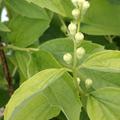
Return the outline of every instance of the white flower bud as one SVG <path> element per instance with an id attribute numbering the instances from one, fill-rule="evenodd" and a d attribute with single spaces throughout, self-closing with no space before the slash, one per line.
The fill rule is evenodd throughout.
<path id="1" fill-rule="evenodd" d="M 86 0 L 71 0 L 74 6 L 77 7 L 79 6 L 80 8 L 81 6 L 85 1 L 86 3 Z"/>
<path id="2" fill-rule="evenodd" d="M 83 47 L 79 47 L 81 48 L 78 48 L 76 52 L 78 60 L 79 59 L 81 59 L 85 53 L 85 49 Z"/>
<path id="3" fill-rule="evenodd" d="M 78 0 L 71 0 L 74 6 L 77 7 L 78 5 Z"/>
<path id="4" fill-rule="evenodd" d="M 80 16 L 80 10 L 76 8 L 77 9 L 73 9 L 72 14 L 75 19 L 78 19 Z"/>
<path id="5" fill-rule="evenodd" d="M 84 16 L 90 6 L 90 3 L 87 1 L 86 0 L 83 4 L 82 9 L 82 16 Z"/>
<path id="6" fill-rule="evenodd" d="M 65 33 L 67 32 L 67 27 L 63 25 L 61 27 L 61 31 Z"/>
<path id="7" fill-rule="evenodd" d="M 84 0 L 78 0 L 78 4 L 81 8 L 81 5 L 86 1 Z"/>
<path id="8" fill-rule="evenodd" d="M 79 77 L 77 77 L 77 81 L 79 85 L 81 81 Z"/>
<path id="9" fill-rule="evenodd" d="M 92 80 L 88 78 L 87 80 L 86 78 L 85 84 L 86 88 L 90 88 L 92 86 L 93 82 Z"/>
<path id="10" fill-rule="evenodd" d="M 75 38 L 76 43 L 80 43 L 84 38 L 84 36 L 81 32 L 77 32 L 79 33 L 76 33 Z"/>
<path id="11" fill-rule="evenodd" d="M 68 29 L 71 35 L 75 35 L 77 28 L 76 24 L 72 22 L 71 22 L 68 27 Z"/>
<path id="12" fill-rule="evenodd" d="M 72 55 L 70 53 L 66 53 L 63 57 L 63 60 L 68 64 L 70 64 L 72 61 Z"/>
<path id="13" fill-rule="evenodd" d="M 84 1 L 83 3 L 83 7 L 84 9 L 88 9 L 90 7 L 90 3 L 88 1 Z"/>

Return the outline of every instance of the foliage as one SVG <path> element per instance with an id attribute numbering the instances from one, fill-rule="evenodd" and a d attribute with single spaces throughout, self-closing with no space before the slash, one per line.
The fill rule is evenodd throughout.
<path id="1" fill-rule="evenodd" d="M 120 120 L 120 53 L 120 43 L 119 45 L 120 37 L 120 0 L 45 0 L 0 0 L 0 13 L 2 13 L 3 8 L 6 8 L 9 21 L 0 21 L 0 110 L 5 107 L 3 119 L 3 111 L 0 111 L 0 120 L 43 120 Z"/>

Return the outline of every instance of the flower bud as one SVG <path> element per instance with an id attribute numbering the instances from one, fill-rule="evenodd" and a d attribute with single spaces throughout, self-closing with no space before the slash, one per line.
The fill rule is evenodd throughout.
<path id="1" fill-rule="evenodd" d="M 81 59 L 85 53 L 85 49 L 83 47 L 79 47 L 81 48 L 78 48 L 76 52 L 78 60 L 79 59 Z"/>
<path id="2" fill-rule="evenodd" d="M 81 6 L 85 1 L 86 0 L 79 0 L 77 1 L 79 6 L 80 8 Z"/>
<path id="3" fill-rule="evenodd" d="M 77 7 L 78 5 L 78 0 L 71 0 L 74 6 Z"/>
<path id="4" fill-rule="evenodd" d="M 61 31 L 65 33 L 67 32 L 67 30 L 66 26 L 62 25 L 61 27 Z"/>
<path id="5" fill-rule="evenodd" d="M 79 77 L 77 77 L 77 81 L 79 85 L 80 84 L 80 80 L 81 81 Z"/>
<path id="6" fill-rule="evenodd" d="M 84 16 L 90 6 L 90 3 L 87 1 L 86 0 L 83 4 L 82 9 L 82 16 Z"/>
<path id="7" fill-rule="evenodd" d="M 76 8 L 77 9 L 73 9 L 72 14 L 75 19 L 78 19 L 80 16 L 80 10 Z"/>
<path id="8" fill-rule="evenodd" d="M 76 33 L 75 38 L 76 43 L 80 43 L 84 38 L 84 36 L 81 32 L 77 32 L 79 33 Z"/>
<path id="9" fill-rule="evenodd" d="M 75 35 L 77 28 L 76 24 L 72 22 L 71 22 L 68 27 L 68 29 L 71 35 Z"/>
<path id="10" fill-rule="evenodd" d="M 72 61 L 72 55 L 70 53 L 66 53 L 63 57 L 63 60 L 68 64 L 70 64 Z"/>
<path id="11" fill-rule="evenodd" d="M 82 5 L 85 0 L 71 0 L 73 4 L 75 7 L 80 6 L 81 6 L 81 3 Z"/>
<path id="12" fill-rule="evenodd" d="M 92 80 L 88 78 L 87 80 L 86 78 L 85 84 L 86 88 L 90 88 L 92 86 L 93 82 Z"/>

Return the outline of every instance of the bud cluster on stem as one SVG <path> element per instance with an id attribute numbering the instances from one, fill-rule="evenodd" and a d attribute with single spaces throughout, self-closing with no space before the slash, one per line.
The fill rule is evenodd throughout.
<path id="1" fill-rule="evenodd" d="M 85 0 L 72 0 L 73 5 L 76 7 L 72 12 L 72 14 L 75 19 L 80 19 L 78 18 L 83 17 L 90 6 L 89 2 Z"/>
<path id="2" fill-rule="evenodd" d="M 75 86 L 79 94 L 81 93 L 81 89 L 79 85 L 81 80 L 80 79 L 77 75 L 78 72 L 77 69 L 76 69 L 79 62 L 79 60 L 83 58 L 86 52 L 85 48 L 84 48 L 81 46 L 80 46 L 84 39 L 84 36 L 82 32 L 80 32 L 80 27 L 81 19 L 85 14 L 90 5 L 88 1 L 84 0 L 71 0 L 73 4 L 75 7 L 76 8 L 72 10 L 72 15 L 74 19 L 68 26 L 68 33 L 69 37 L 73 40 L 74 46 L 73 57 L 72 54 L 68 53 L 64 54 L 63 59 L 64 60 L 66 64 L 70 65 L 71 63 L 72 67 L 72 70 L 74 81 Z M 91 80 L 90 82 L 90 79 L 87 79 L 85 82 L 86 88 L 89 88 L 92 84 Z"/>

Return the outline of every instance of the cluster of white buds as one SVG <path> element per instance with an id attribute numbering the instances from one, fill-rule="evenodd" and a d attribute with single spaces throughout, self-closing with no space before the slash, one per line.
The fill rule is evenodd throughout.
<path id="1" fill-rule="evenodd" d="M 75 23 L 71 22 L 68 27 L 68 29 L 71 35 L 75 35 L 77 30 L 77 25 Z"/>
<path id="2" fill-rule="evenodd" d="M 78 59 L 81 59 L 85 54 L 85 49 L 82 47 L 78 48 L 77 47 L 76 54 Z"/>
<path id="3" fill-rule="evenodd" d="M 63 59 L 67 64 L 71 64 L 72 62 L 72 55 L 70 53 L 66 53 L 65 55 L 64 53 Z"/>
<path id="4" fill-rule="evenodd" d="M 74 6 L 77 7 L 82 5 L 80 4 L 82 4 L 87 0 L 71 0 Z"/>
<path id="5" fill-rule="evenodd" d="M 77 17 L 80 16 L 80 13 L 82 17 L 86 12 L 90 6 L 90 3 L 87 0 L 71 0 L 73 4 L 76 8 L 81 8 L 75 11 L 73 10 L 74 12 L 72 12 L 72 15 L 76 18 L 76 15 Z M 78 10 L 80 11 L 78 12 Z M 80 10 L 81 10 L 81 11 Z M 78 15 L 78 16 L 77 15 Z"/>
<path id="6" fill-rule="evenodd" d="M 85 85 L 87 89 L 88 89 L 92 87 L 93 82 L 89 77 L 87 80 L 86 78 Z"/>

